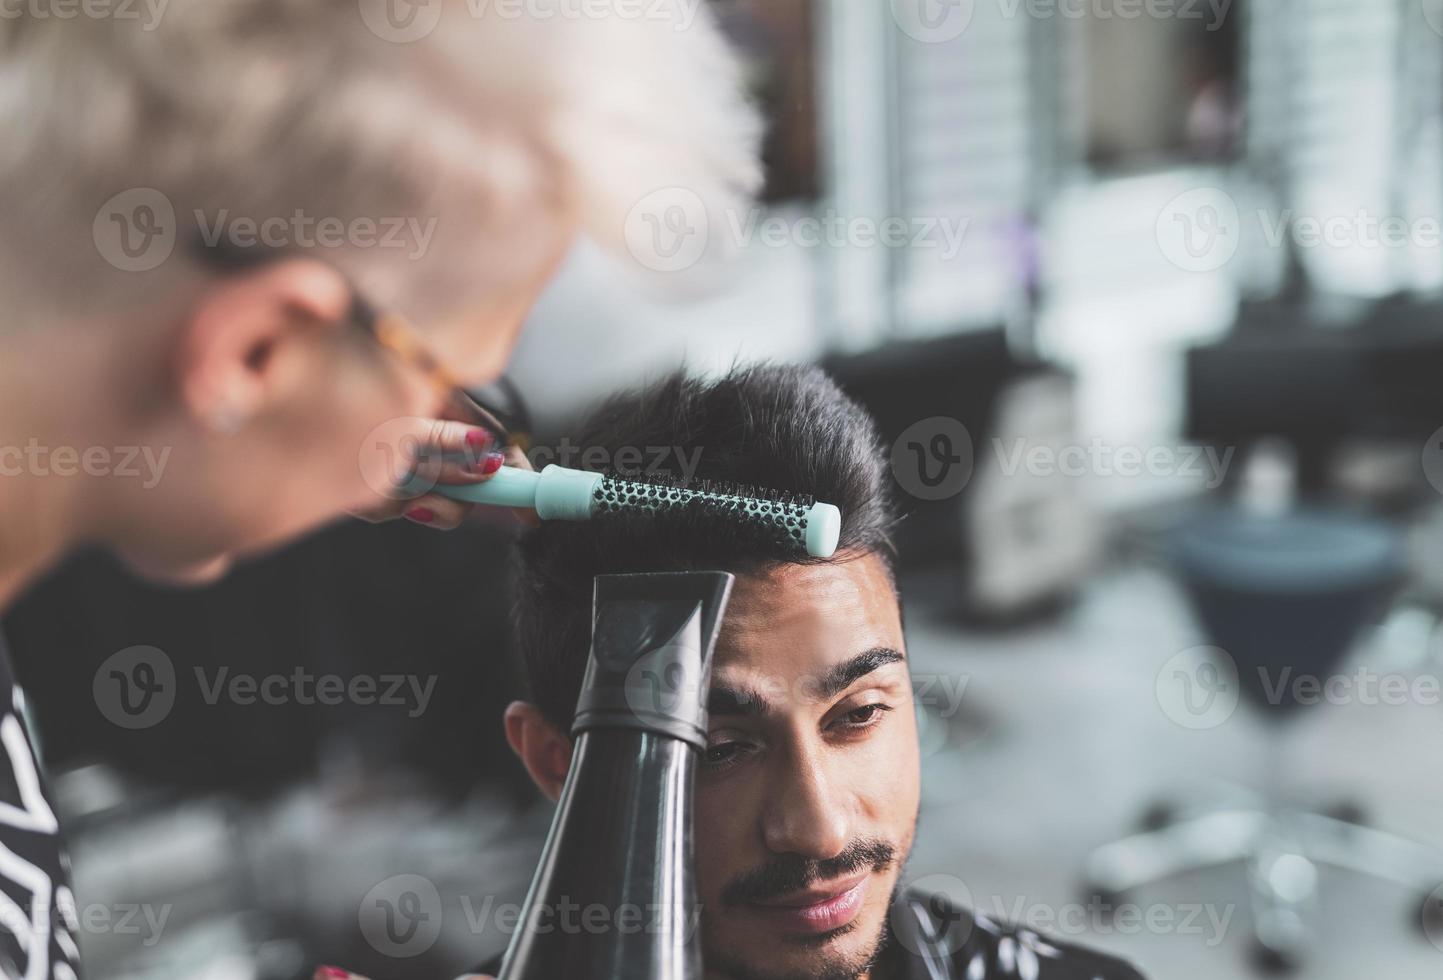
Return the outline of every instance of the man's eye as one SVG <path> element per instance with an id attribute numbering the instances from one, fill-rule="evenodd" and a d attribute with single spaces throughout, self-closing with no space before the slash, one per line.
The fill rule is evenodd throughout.
<path id="1" fill-rule="evenodd" d="M 735 741 L 712 744 L 708 746 L 704 754 L 704 761 L 707 766 L 713 768 L 723 768 L 737 761 L 743 754 L 746 747 L 745 743 Z"/>
<path id="2" fill-rule="evenodd" d="M 846 713 L 841 720 L 842 726 L 847 729 L 858 730 L 870 727 L 878 722 L 885 713 L 892 710 L 892 706 L 882 703 L 872 703 L 860 707 Z"/>

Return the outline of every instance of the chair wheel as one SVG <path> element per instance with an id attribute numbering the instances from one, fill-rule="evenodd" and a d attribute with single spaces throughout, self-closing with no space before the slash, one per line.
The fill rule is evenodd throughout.
<path id="1" fill-rule="evenodd" d="M 1255 939 L 1250 948 L 1249 958 L 1257 972 L 1271 976 L 1285 976 L 1297 972 L 1301 965 L 1301 958 L 1298 954 L 1275 949 Z"/>
<path id="2" fill-rule="evenodd" d="M 1410 920 L 1412 927 L 1420 931 L 1422 935 L 1443 951 L 1443 885 L 1423 897 L 1418 906 L 1410 910 Z"/>
<path id="3" fill-rule="evenodd" d="M 1325 810 L 1325 815 L 1340 822 L 1356 826 L 1368 826 L 1370 822 L 1368 812 L 1360 802 L 1353 800 L 1344 800 L 1336 803 Z"/>
<path id="4" fill-rule="evenodd" d="M 1105 921 L 1110 921 L 1119 905 L 1125 900 L 1125 894 L 1105 888 L 1088 886 L 1083 888 L 1079 896 L 1081 903 L 1089 909 L 1096 909 L 1099 917 Z"/>
<path id="5" fill-rule="evenodd" d="M 1138 820 L 1138 826 L 1141 831 L 1150 833 L 1161 830 L 1176 823 L 1178 818 L 1178 808 L 1173 804 L 1166 801 L 1156 801 L 1149 805 Z"/>

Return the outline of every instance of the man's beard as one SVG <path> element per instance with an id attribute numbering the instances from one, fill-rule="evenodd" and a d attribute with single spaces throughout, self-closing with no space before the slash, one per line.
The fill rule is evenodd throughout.
<path id="1" fill-rule="evenodd" d="M 722 907 L 736 907 L 800 891 L 813 883 L 833 880 L 869 867 L 876 873 L 884 872 L 897 862 L 896 848 L 890 843 L 876 839 L 860 839 L 853 842 L 836 857 L 820 861 L 789 854 L 735 879 L 722 891 Z M 867 948 L 851 956 L 826 952 L 825 948 L 834 940 L 858 929 L 855 921 L 830 932 L 792 939 L 796 950 L 816 949 L 815 955 L 805 968 L 777 973 L 747 962 L 719 944 L 704 939 L 704 959 L 707 974 L 724 976 L 736 980 L 857 980 L 875 967 L 889 941 L 888 917 L 884 915 L 878 933 Z"/>

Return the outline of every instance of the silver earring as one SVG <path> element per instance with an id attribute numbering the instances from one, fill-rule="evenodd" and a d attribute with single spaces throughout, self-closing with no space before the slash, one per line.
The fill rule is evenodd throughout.
<path id="1" fill-rule="evenodd" d="M 211 412 L 209 420 L 211 428 L 218 433 L 228 435 L 238 432 L 244 423 L 245 415 L 228 402 L 215 407 Z"/>

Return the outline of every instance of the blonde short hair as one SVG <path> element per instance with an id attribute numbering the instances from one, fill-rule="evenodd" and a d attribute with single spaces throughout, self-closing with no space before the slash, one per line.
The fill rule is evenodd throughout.
<path id="1" fill-rule="evenodd" d="M 759 185 L 759 122 L 742 94 L 742 68 L 698 0 L 407 0 L 406 17 L 387 19 L 390 0 L 161 0 L 70 6 L 68 17 L 46 16 L 45 0 L 0 12 L 0 296 L 14 314 L 87 317 L 141 306 L 207 275 L 185 252 L 196 231 L 271 226 L 270 243 L 313 244 L 321 220 L 334 232 L 325 257 L 361 281 L 376 300 L 425 315 L 432 297 L 497 288 L 535 266 L 556 231 L 574 221 L 603 244 L 625 244 L 627 219 L 647 196 L 680 187 L 715 211 L 738 206 Z M 110 252 L 121 226 L 139 215 L 160 233 L 171 211 L 177 240 L 161 262 Z M 375 242 L 408 218 L 402 239 L 428 226 L 425 245 L 386 249 Z"/>

